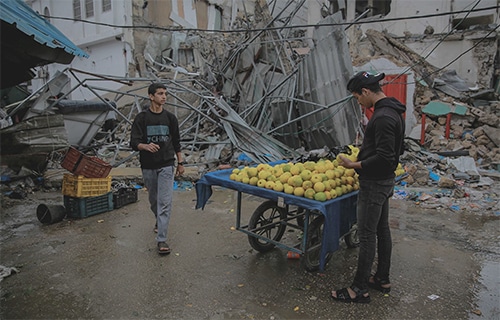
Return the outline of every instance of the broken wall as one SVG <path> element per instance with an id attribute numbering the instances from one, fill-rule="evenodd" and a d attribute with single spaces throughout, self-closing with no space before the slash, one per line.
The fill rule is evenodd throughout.
<path id="1" fill-rule="evenodd" d="M 494 0 L 486 0 L 478 2 L 473 2 L 466 0 L 426 1 L 424 5 L 417 1 L 391 0 L 389 11 L 386 15 L 368 16 L 358 21 L 367 23 L 352 26 L 348 31 L 350 42 L 355 48 L 368 30 L 371 29 L 386 33 L 397 39 L 438 68 L 455 69 L 460 77 L 468 80 L 471 84 L 490 87 L 495 75 L 494 69 L 499 67 L 494 65 L 495 58 L 498 54 L 498 47 L 497 32 L 493 30 L 495 21 L 500 21 L 499 12 L 495 9 L 473 12 L 468 12 L 474 9 L 497 7 L 498 1 Z M 362 1 L 346 1 L 347 9 L 347 21 L 353 21 L 360 13 L 355 11 L 356 5 Z M 405 17 L 431 15 L 421 19 L 404 19 Z M 445 13 L 463 11 L 464 13 L 449 15 Z M 372 22 L 385 19 L 394 19 L 390 21 Z M 442 13 L 443 15 L 431 16 Z M 460 56 L 461 58 L 453 61 Z"/>

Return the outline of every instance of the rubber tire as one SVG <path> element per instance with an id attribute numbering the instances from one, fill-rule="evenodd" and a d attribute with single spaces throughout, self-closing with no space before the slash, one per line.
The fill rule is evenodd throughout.
<path id="1" fill-rule="evenodd" d="M 261 227 L 279 220 L 282 221 L 286 219 L 287 213 L 285 209 L 277 206 L 276 202 L 270 200 L 263 203 L 256 208 L 249 222 L 248 230 L 252 230 L 258 227 Z M 261 235 L 265 235 L 266 238 L 276 241 L 280 241 L 286 229 L 286 224 L 280 224 L 272 227 L 263 229 L 258 231 L 257 234 Z M 252 235 L 248 235 L 248 239 L 251 246 L 256 250 L 262 253 L 272 250 L 275 246 L 275 244 L 269 242 L 258 238 Z"/>
<path id="2" fill-rule="evenodd" d="M 318 271 L 320 266 L 320 259 L 322 244 L 324 221 L 324 215 L 320 215 L 313 219 L 313 221 L 309 225 L 307 232 L 306 249 L 305 247 L 304 253 L 301 260 L 303 266 L 306 270 L 311 272 Z M 325 265 L 329 262 L 332 257 L 332 253 L 327 253 L 325 260 Z"/>
<path id="3" fill-rule="evenodd" d="M 355 248 L 359 246 L 359 240 L 358 233 L 357 224 L 354 224 L 349 232 L 349 233 L 344 236 L 344 240 L 348 248 Z"/>

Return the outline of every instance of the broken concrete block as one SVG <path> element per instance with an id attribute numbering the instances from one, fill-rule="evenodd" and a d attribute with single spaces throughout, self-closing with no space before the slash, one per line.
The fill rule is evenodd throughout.
<path id="1" fill-rule="evenodd" d="M 438 187 L 442 188 L 446 188 L 450 189 L 455 188 L 456 184 L 455 181 L 446 177 L 440 177 L 438 184 Z"/>
<path id="2" fill-rule="evenodd" d="M 484 125 L 482 128 L 484 132 L 491 140 L 497 147 L 500 147 L 500 130 L 499 128 L 495 128 L 490 126 Z"/>
<path id="3" fill-rule="evenodd" d="M 402 180 L 404 181 L 408 184 L 411 185 L 415 183 L 415 181 L 413 177 L 414 176 L 409 175 Z"/>
<path id="4" fill-rule="evenodd" d="M 498 127 L 499 123 L 499 118 L 496 116 L 492 114 L 488 114 L 484 116 L 479 118 L 478 121 L 487 125 L 494 127 Z"/>
<path id="5" fill-rule="evenodd" d="M 469 140 L 464 140 L 466 141 L 462 141 L 461 144 L 464 147 L 462 148 L 468 149 L 472 146 L 472 142 Z"/>
<path id="6" fill-rule="evenodd" d="M 440 130 L 432 130 L 430 133 L 430 135 L 435 136 L 442 138 L 444 137 L 444 132 L 443 132 Z"/>
<path id="7" fill-rule="evenodd" d="M 475 129 L 474 129 L 473 133 L 472 133 L 474 137 L 478 137 L 485 134 L 482 128 L 483 127 L 479 127 Z"/>
<path id="8" fill-rule="evenodd" d="M 476 145 L 487 145 L 490 141 L 490 139 L 485 135 L 482 135 L 478 137 L 477 136 Z"/>
<path id="9" fill-rule="evenodd" d="M 409 175 L 413 175 L 418 170 L 417 166 L 412 164 L 408 164 L 405 169 L 406 169 L 406 171 Z"/>

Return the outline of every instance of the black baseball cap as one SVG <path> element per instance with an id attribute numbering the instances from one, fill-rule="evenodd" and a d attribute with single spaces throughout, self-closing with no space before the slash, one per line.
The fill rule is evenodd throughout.
<path id="1" fill-rule="evenodd" d="M 377 83 L 385 77 L 385 74 L 383 73 L 372 74 L 372 73 L 366 71 L 362 71 L 357 73 L 348 81 L 347 88 L 347 90 L 351 92 L 355 91 L 359 91 L 362 88 L 367 85 L 370 85 L 374 83 Z"/>

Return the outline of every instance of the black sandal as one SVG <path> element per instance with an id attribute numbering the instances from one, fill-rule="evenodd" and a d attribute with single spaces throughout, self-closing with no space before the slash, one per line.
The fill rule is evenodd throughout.
<path id="1" fill-rule="evenodd" d="M 373 289 L 377 290 L 385 294 L 389 293 L 391 291 L 391 287 L 383 287 L 383 285 L 390 285 L 390 281 L 387 279 L 381 279 L 373 275 L 369 281 L 368 282 L 368 286 Z M 370 282 L 370 281 L 372 278 L 374 282 Z"/>
<path id="2" fill-rule="evenodd" d="M 356 295 L 355 298 L 351 298 L 349 294 L 349 292 L 347 288 L 343 288 L 335 291 L 337 296 L 337 297 L 332 296 L 331 294 L 331 298 L 337 301 L 348 303 L 369 303 L 371 300 L 369 294 L 368 296 L 364 296 L 364 295 L 359 288 L 353 286 L 349 287 L 354 291 Z"/>
<path id="3" fill-rule="evenodd" d="M 158 248 L 158 253 L 161 254 L 168 254 L 172 251 L 166 242 L 158 242 L 157 246 Z"/>

